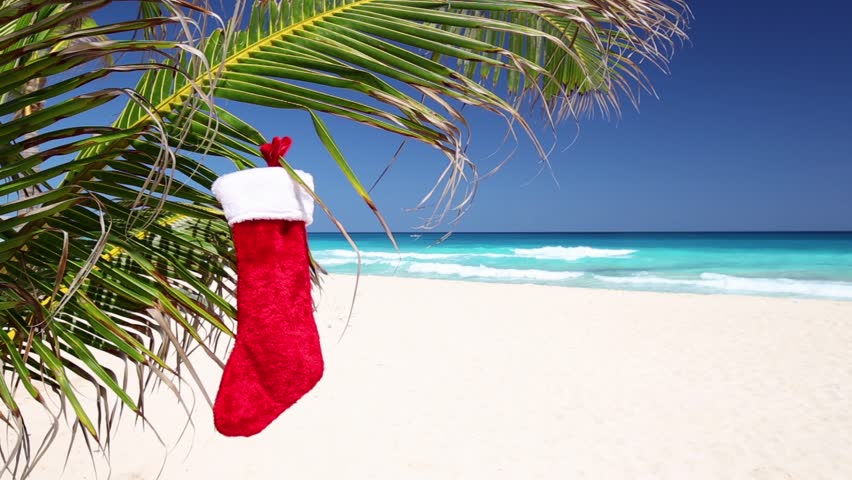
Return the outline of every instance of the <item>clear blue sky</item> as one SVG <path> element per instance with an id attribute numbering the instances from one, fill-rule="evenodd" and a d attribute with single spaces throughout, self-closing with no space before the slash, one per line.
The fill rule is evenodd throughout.
<path id="1" fill-rule="evenodd" d="M 463 231 L 817 230 L 852 230 L 852 55 L 852 31 L 846 23 L 852 15 L 852 3 L 837 0 L 820 3 L 816 10 L 791 0 L 716 0 L 689 2 L 695 16 L 690 33 L 691 43 L 678 50 L 671 64 L 671 76 L 653 73 L 652 78 L 660 99 L 644 97 L 638 113 L 626 107 L 621 120 L 592 120 L 580 124 L 578 141 L 563 153 L 577 131 L 570 122 L 560 128 L 560 150 L 551 159 L 558 186 L 549 174 L 536 175 L 539 167 L 535 153 L 525 142 L 504 170 L 482 183 L 476 202 L 457 228 Z M 319 190 L 351 231 L 371 231 L 379 229 L 371 213 L 344 184 L 341 176 L 311 134 L 308 118 L 303 114 L 259 113 L 255 120 L 265 135 L 290 134 L 296 139 L 289 159 L 316 174 Z M 408 148 L 375 192 L 375 199 L 394 230 L 405 231 L 422 223 L 420 216 L 403 210 L 414 205 L 432 183 L 442 158 L 431 149 Z M 391 156 L 398 143 L 392 138 L 367 128 L 331 120 L 330 125 L 343 150 L 365 182 L 371 182 Z M 488 155 L 492 140 L 504 132 L 499 122 L 487 114 L 471 114 L 474 159 Z M 320 231 L 332 229 L 331 223 L 319 218 L 313 229 Z"/>
<path id="2" fill-rule="evenodd" d="M 585 121 L 578 126 L 568 122 L 559 128 L 559 149 L 551 158 L 554 177 L 539 173 L 538 158 L 528 142 L 523 142 L 509 164 L 497 175 L 482 183 L 475 203 L 456 231 L 595 231 L 852 230 L 852 75 L 852 31 L 846 23 L 852 15 L 852 3 L 839 0 L 822 2 L 815 10 L 792 0 L 717 0 L 690 2 L 695 17 L 690 30 L 691 42 L 676 51 L 669 75 L 650 73 L 660 99 L 644 96 L 638 113 L 626 106 L 621 119 Z M 350 231 L 377 231 L 380 225 L 352 191 L 314 135 L 308 115 L 297 112 L 238 107 L 233 110 L 248 117 L 266 136 L 291 135 L 295 143 L 287 158 L 298 167 L 313 172 L 318 190 Z M 433 150 L 411 144 L 373 194 L 394 231 L 407 231 L 422 224 L 421 214 L 406 212 L 427 192 L 445 160 Z M 326 117 L 345 155 L 367 185 L 373 181 L 397 148 L 399 139 L 370 128 Z M 468 110 L 473 130 L 471 158 L 484 161 L 505 128 L 493 116 Z M 326 218 L 318 218 L 313 231 L 334 230 Z M 215 167 L 223 172 L 228 169 L 223 162 Z M 579 132 L 579 139 L 563 151 Z"/>

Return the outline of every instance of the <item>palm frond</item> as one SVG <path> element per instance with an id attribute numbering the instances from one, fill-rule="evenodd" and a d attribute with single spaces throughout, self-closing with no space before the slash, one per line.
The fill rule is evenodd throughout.
<path id="1" fill-rule="evenodd" d="M 174 191 L 165 214 L 156 215 L 135 201 L 166 151 L 163 136 L 156 134 L 157 119 L 135 130 L 103 125 L 98 116 L 120 97 L 147 106 L 145 95 L 132 89 L 114 87 L 129 75 L 166 71 L 173 75 L 188 76 L 185 69 L 199 60 L 175 58 L 181 51 L 202 57 L 191 48 L 198 40 L 180 36 L 181 26 L 195 21 L 168 1 L 155 2 L 171 15 L 120 21 L 98 26 L 86 17 L 110 2 L 4 1 L 0 5 L 0 110 L 0 192 L 7 200 L 0 205 L 0 349 L 4 365 L 0 396 L 8 412 L 1 417 L 15 435 L 0 444 L 4 472 L 20 478 L 28 476 L 43 447 L 30 444 L 27 424 L 15 398 L 28 395 L 52 411 L 44 395 L 54 396 L 73 413 L 85 436 L 107 449 L 116 403 L 139 415 L 152 370 L 175 374 L 179 359 L 162 346 L 189 337 L 212 353 L 206 343 L 212 336 L 232 334 L 221 319 L 233 317 L 233 308 L 224 299 L 226 291 L 213 292 L 211 274 L 226 278 L 231 274 L 223 267 L 202 268 L 203 264 L 228 265 L 227 228 L 211 196 L 197 189 L 208 189 L 215 175 L 195 160 L 169 149 L 172 169 L 192 175 L 196 183 Z M 142 386 L 134 399 L 111 365 L 126 365 L 125 360 L 144 369 L 126 369 L 123 375 L 136 371 Z M 125 35 L 170 27 L 173 40 L 149 37 L 126 41 Z M 69 173 L 98 165 L 87 179 L 62 185 L 61 179 Z M 146 312 L 154 306 L 167 313 L 165 324 Z M 92 406 L 80 400 L 81 393 L 95 399 Z M 162 196 L 163 189 L 152 188 L 152 195 Z M 143 231 L 135 222 L 150 223 Z"/>

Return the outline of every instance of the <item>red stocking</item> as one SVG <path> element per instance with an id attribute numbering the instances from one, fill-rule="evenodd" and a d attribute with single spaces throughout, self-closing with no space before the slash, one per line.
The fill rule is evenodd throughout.
<path id="1" fill-rule="evenodd" d="M 225 175 L 214 183 L 213 192 L 221 203 L 232 230 L 237 260 L 237 334 L 234 348 L 226 365 L 214 407 L 214 423 L 219 432 L 227 436 L 250 436 L 258 433 L 312 388 L 323 375 L 323 362 L 317 329 L 313 317 L 307 241 L 305 226 L 312 221 L 313 201 L 306 191 L 292 179 L 284 168 L 272 167 L 245 170 Z M 289 148 L 289 138 L 277 139 L 261 148 L 270 165 L 278 164 L 277 160 Z M 298 171 L 301 179 L 313 189 L 312 176 Z"/>

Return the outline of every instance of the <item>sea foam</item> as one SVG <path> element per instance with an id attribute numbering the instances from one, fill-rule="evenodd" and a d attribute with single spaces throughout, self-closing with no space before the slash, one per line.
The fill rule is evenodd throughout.
<path id="1" fill-rule="evenodd" d="M 482 258 L 514 258 L 518 257 L 542 260 L 553 260 L 574 261 L 586 258 L 611 258 L 628 257 L 637 251 L 636 250 L 624 249 L 603 249 L 584 246 L 567 247 L 559 246 L 547 246 L 538 248 L 519 248 L 511 249 L 511 253 L 490 252 L 474 251 L 446 253 L 404 252 L 361 251 L 361 259 L 403 260 L 441 260 L 465 258 L 469 259 Z M 353 250 L 335 249 L 329 250 L 319 250 L 314 252 L 314 256 L 349 259 L 358 258 Z M 344 264 L 336 262 L 332 264 Z"/>
<path id="2" fill-rule="evenodd" d="M 351 258 L 321 258 L 317 259 L 318 263 L 323 266 L 357 265 L 357 258 L 353 257 Z M 382 263 L 390 264 L 393 262 L 377 259 L 361 258 L 361 265 L 370 265 Z"/>
<path id="3" fill-rule="evenodd" d="M 810 296 L 815 297 L 852 299 L 852 283 L 811 280 L 798 280 L 783 278 L 753 278 L 733 276 L 709 272 L 705 272 L 697 279 L 672 279 L 644 274 L 625 277 L 619 277 L 595 275 L 595 279 L 608 283 L 645 285 L 666 285 L 690 287 L 736 293 L 754 293 Z"/>
<path id="4" fill-rule="evenodd" d="M 573 279 L 583 276 L 584 272 L 570 272 L 550 271 L 531 269 L 512 269 L 487 267 L 483 265 L 475 266 L 441 263 L 411 263 L 405 269 L 411 273 L 432 274 L 463 277 L 468 278 L 484 278 L 506 280 L 524 280 L 557 281 Z"/>
<path id="5" fill-rule="evenodd" d="M 513 249 L 513 253 L 518 256 L 547 260 L 557 260 L 574 261 L 586 258 L 600 258 L 627 257 L 636 252 L 636 250 L 624 249 L 603 249 L 584 246 L 569 247 L 557 246 L 545 246 L 545 247 L 526 249 L 527 248 L 519 248 Z"/>
<path id="6" fill-rule="evenodd" d="M 472 254 L 460 253 L 427 253 L 405 252 L 400 252 L 360 251 L 361 259 L 404 260 L 410 259 L 413 260 L 431 260 L 457 258 L 469 256 Z M 357 259 L 356 251 L 340 249 L 331 249 L 329 250 L 318 250 L 312 253 L 316 256 L 329 257 L 333 257 L 345 259 Z"/>

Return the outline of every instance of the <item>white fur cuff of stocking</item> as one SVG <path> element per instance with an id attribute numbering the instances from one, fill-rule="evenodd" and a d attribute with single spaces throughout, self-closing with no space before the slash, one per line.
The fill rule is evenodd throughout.
<path id="1" fill-rule="evenodd" d="M 230 225 L 246 221 L 267 219 L 272 220 L 281 219 L 295 221 L 304 221 L 307 226 L 313 222 L 314 201 L 309 193 L 289 175 L 285 169 L 280 167 L 267 167 L 247 169 L 224 175 L 217 179 L 212 186 L 212 191 L 222 205 L 226 219 Z M 312 191 L 314 188 L 313 177 L 306 172 L 295 170 L 299 177 Z"/>

